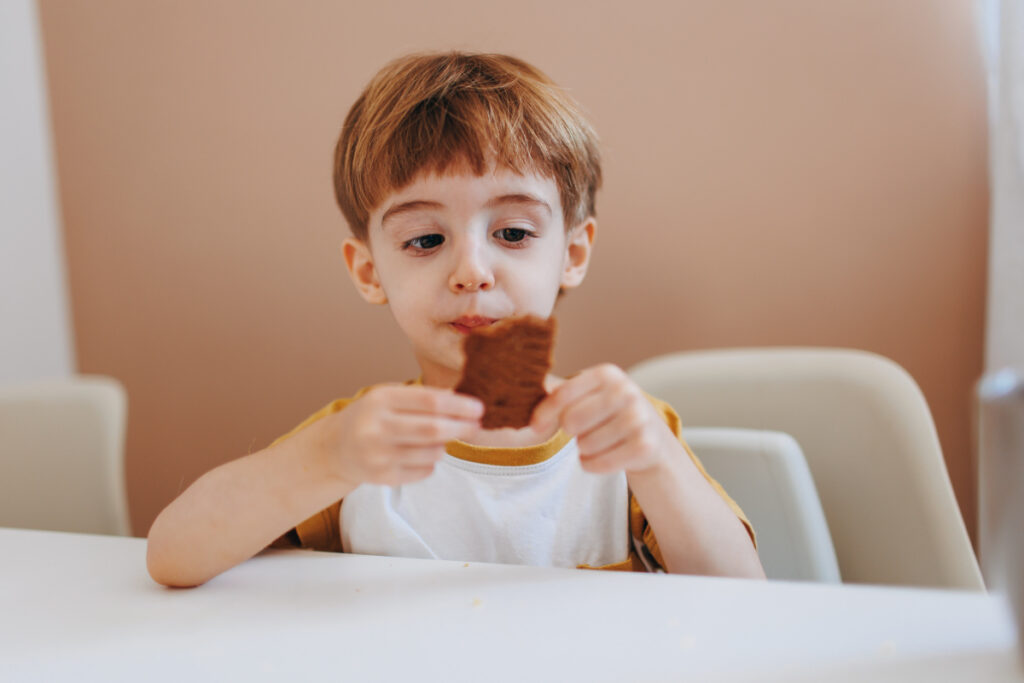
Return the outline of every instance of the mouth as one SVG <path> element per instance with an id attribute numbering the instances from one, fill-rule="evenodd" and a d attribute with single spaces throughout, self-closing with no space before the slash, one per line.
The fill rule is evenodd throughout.
<path id="1" fill-rule="evenodd" d="M 472 330 L 476 328 L 488 326 L 498 321 L 497 319 L 480 316 L 461 316 L 448 324 L 461 334 L 467 334 Z"/>

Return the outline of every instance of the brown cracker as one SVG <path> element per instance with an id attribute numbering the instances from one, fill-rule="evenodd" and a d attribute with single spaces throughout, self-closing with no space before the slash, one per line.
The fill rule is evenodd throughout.
<path id="1" fill-rule="evenodd" d="M 486 408 L 481 425 L 487 429 L 506 427 L 522 428 L 528 425 L 534 408 L 546 395 L 544 381 L 551 364 L 551 352 L 555 329 L 554 318 L 542 319 L 532 315 L 505 319 L 492 325 L 473 329 L 465 338 L 463 346 L 466 358 L 461 379 L 455 391 L 481 398 Z"/>

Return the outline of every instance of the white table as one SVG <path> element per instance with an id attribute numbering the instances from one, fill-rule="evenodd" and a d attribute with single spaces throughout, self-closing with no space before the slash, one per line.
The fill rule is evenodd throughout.
<path id="1" fill-rule="evenodd" d="M 611 681 L 712 680 L 1024 681 L 1012 619 L 1001 600 L 984 594 L 932 590 L 769 582 L 657 575 L 642 575 L 281 551 L 264 554 L 196 589 L 173 590 L 158 586 L 146 575 L 143 540 L 0 528 L 0 681 L 384 680 L 505 681 L 568 680 Z"/>

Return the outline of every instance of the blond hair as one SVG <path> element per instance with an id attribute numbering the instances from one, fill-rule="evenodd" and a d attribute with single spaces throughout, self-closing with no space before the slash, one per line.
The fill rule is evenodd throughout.
<path id="1" fill-rule="evenodd" d="M 463 162 L 477 175 L 482 175 L 493 162 L 519 173 L 534 172 L 554 179 L 558 186 L 567 230 L 595 215 L 595 196 L 602 180 L 596 133 L 584 117 L 577 103 L 543 73 L 522 60 L 505 55 L 450 52 L 406 56 L 388 64 L 372 79 L 348 113 L 335 150 L 334 183 L 338 203 L 356 238 L 366 240 L 369 214 L 392 192 L 406 186 L 422 171 L 442 173 Z"/>

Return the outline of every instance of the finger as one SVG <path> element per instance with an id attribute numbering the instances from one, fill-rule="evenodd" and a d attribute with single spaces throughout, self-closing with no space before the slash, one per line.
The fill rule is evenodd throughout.
<path id="1" fill-rule="evenodd" d="M 404 447 L 398 450 L 398 464 L 399 468 L 404 469 L 410 468 L 415 469 L 434 465 L 445 455 L 445 449 L 443 447 Z"/>
<path id="2" fill-rule="evenodd" d="M 415 413 L 392 415 L 385 419 L 385 425 L 393 443 L 403 446 L 441 446 L 452 440 L 467 436 L 478 428 L 478 420 L 463 420 L 444 417 L 436 417 Z"/>
<path id="3" fill-rule="evenodd" d="M 542 400 L 535 408 L 530 422 L 536 431 L 543 431 L 560 422 L 563 410 L 567 407 L 587 394 L 596 390 L 601 385 L 601 379 L 596 373 L 589 371 L 584 372 L 563 382 L 557 389 Z"/>
<path id="4" fill-rule="evenodd" d="M 621 415 L 628 402 L 628 397 L 621 392 L 605 387 L 604 390 L 592 392 L 566 408 L 563 412 L 561 419 L 561 423 L 564 430 L 579 437 L 584 436 L 608 423 Z"/>
<path id="5" fill-rule="evenodd" d="M 629 411 L 620 411 L 615 413 L 606 421 L 583 433 L 577 433 L 577 443 L 581 456 L 596 456 L 615 447 L 635 433 L 638 428 L 637 417 Z"/>
<path id="6" fill-rule="evenodd" d="M 636 471 L 652 466 L 671 453 L 684 454 L 682 447 L 665 424 L 656 425 L 654 429 L 636 428 L 625 423 L 615 430 L 622 438 L 603 450 L 585 452 L 581 449 L 580 462 L 584 470 L 593 473 L 604 473 L 623 470 Z"/>
<path id="7" fill-rule="evenodd" d="M 628 440 L 622 440 L 607 450 L 591 455 L 580 455 L 580 464 L 585 471 L 594 474 L 605 474 L 624 470 L 633 458 L 634 453 L 630 447 Z"/>
<path id="8" fill-rule="evenodd" d="M 391 408 L 397 412 L 422 413 L 443 416 L 456 419 L 475 420 L 483 416 L 484 408 L 483 403 L 478 398 L 462 394 L 458 394 L 448 389 L 422 386 L 399 386 L 387 388 L 387 395 Z"/>

